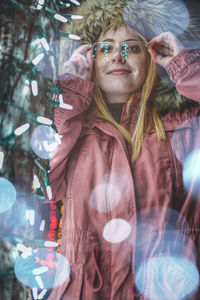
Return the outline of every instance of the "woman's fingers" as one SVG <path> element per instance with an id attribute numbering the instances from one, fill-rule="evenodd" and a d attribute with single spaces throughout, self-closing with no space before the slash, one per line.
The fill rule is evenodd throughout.
<path id="1" fill-rule="evenodd" d="M 89 80 L 91 79 L 92 70 L 93 62 L 91 50 L 90 51 L 89 45 L 84 45 L 75 50 L 70 60 L 68 61 L 64 64 L 65 70 L 65 71 L 70 73 L 75 76 L 78 76 L 84 79 Z"/>
<path id="2" fill-rule="evenodd" d="M 87 52 L 87 58 L 89 62 L 89 70 L 92 74 L 93 64 L 93 60 L 92 51 L 89 47 L 89 50 Z"/>
<path id="3" fill-rule="evenodd" d="M 72 56 L 73 58 L 73 55 L 77 54 L 78 53 L 79 53 L 85 56 L 87 55 L 87 51 L 91 48 L 89 48 L 89 44 L 85 44 L 87 45 L 83 45 L 76 49 L 73 54 Z"/>
<path id="4" fill-rule="evenodd" d="M 148 50 L 151 55 L 153 60 L 165 68 L 169 61 L 174 57 L 181 51 L 185 48 L 184 47 L 181 42 L 177 39 L 175 35 L 170 32 L 165 32 L 154 38 L 150 41 L 148 47 L 149 45 Z"/>

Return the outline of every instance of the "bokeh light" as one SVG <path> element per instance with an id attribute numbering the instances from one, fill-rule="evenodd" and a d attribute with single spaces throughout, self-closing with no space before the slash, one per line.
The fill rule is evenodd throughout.
<path id="1" fill-rule="evenodd" d="M 128 222 L 123 219 L 119 218 L 115 218 L 117 219 L 111 219 L 104 227 L 103 232 L 103 236 L 105 240 L 111 243 L 119 243 L 123 241 L 128 238 L 131 232 L 131 226 Z"/>
<path id="2" fill-rule="evenodd" d="M 149 259 L 141 266 L 136 274 L 136 285 L 138 290 L 149 299 L 158 300 L 179 300 L 193 292 L 198 287 L 199 283 L 199 274 L 196 266 L 190 261 L 180 256 L 158 256 Z"/>
<path id="3" fill-rule="evenodd" d="M 67 259 L 61 254 L 51 250 L 40 248 L 42 249 L 35 250 L 32 255 L 25 258 L 20 257 L 16 260 L 14 268 L 16 277 L 25 285 L 32 288 L 36 287 L 40 289 L 50 289 L 60 285 L 68 279 L 70 275 L 70 265 Z"/>
<path id="4" fill-rule="evenodd" d="M 200 119 L 199 117 L 195 117 L 187 120 L 183 122 L 175 129 L 171 138 L 171 143 L 172 149 L 177 159 L 183 164 L 188 155 L 198 148 L 195 146 L 199 143 L 200 139 L 200 131 L 197 127 L 199 123 L 200 125 Z M 188 131 L 191 131 L 190 139 L 185 139 L 186 135 Z"/>
<path id="5" fill-rule="evenodd" d="M 196 197 L 200 196 L 200 150 L 196 150 L 189 154 L 187 158 L 185 160 L 183 166 L 183 177 L 184 185 L 188 192 L 190 190 L 190 186 L 192 188 L 191 193 L 192 191 L 192 196 L 196 196 Z"/>
<path id="6" fill-rule="evenodd" d="M 106 213 L 114 210 L 115 209 L 123 210 L 125 206 L 129 206 L 131 201 L 130 196 L 132 194 L 130 182 L 131 179 L 128 174 L 117 168 L 110 172 L 106 173 L 101 180 L 100 183 L 95 186 L 92 191 L 90 197 L 90 205 L 97 211 L 102 213 Z"/>
<path id="7" fill-rule="evenodd" d="M 112 184 L 108 184 L 104 183 L 104 184 L 97 185 L 93 190 L 91 194 L 90 201 L 91 206 L 96 210 L 99 212 L 103 212 L 112 211 L 116 206 L 119 202 L 121 197 L 121 194 L 118 188 Z"/>
<path id="8" fill-rule="evenodd" d="M 164 206 L 156 206 L 141 211 L 138 215 L 138 220 L 136 240 L 136 246 L 133 244 L 134 254 L 133 268 L 136 273 L 136 282 L 137 290 L 150 299 L 157 300 L 172 300 L 179 300 L 183 297 L 191 293 L 197 288 L 199 280 L 198 271 L 196 265 L 197 252 L 194 240 L 191 237 L 191 228 L 184 216 L 174 209 Z"/>
<path id="9" fill-rule="evenodd" d="M 0 177 L 0 213 L 3 213 L 9 210 L 14 204 L 16 200 L 16 192 L 15 188 L 11 182 L 10 182 L 6 179 L 2 177 Z"/>
<path id="10" fill-rule="evenodd" d="M 153 255 L 155 256 L 171 254 L 170 255 L 174 256 L 179 254 L 184 256 L 189 250 L 190 254 L 191 255 L 187 255 L 190 260 L 195 261 L 196 257 L 196 249 L 193 241 L 191 240 L 190 235 L 191 229 L 187 221 L 184 216 L 174 209 L 164 206 L 157 206 L 147 209 L 143 210 L 138 214 L 137 221 L 137 228 L 136 251 L 136 265 L 139 266 L 141 265 L 141 260 L 143 256 L 147 257 Z"/>
<path id="11" fill-rule="evenodd" d="M 40 232 L 40 227 L 42 219 L 41 217 L 41 213 L 38 209 L 37 203 L 39 199 L 35 196 L 30 194 L 23 194 L 17 189 L 17 197 L 15 202 L 12 207 L 8 210 L 1 214 L 0 223 L 0 236 L 8 240 L 15 245 L 16 241 L 20 242 L 23 241 L 28 242 L 28 245 L 35 245 L 37 240 L 43 240 L 43 234 L 41 230 Z"/>
<path id="12" fill-rule="evenodd" d="M 49 126 L 45 125 L 39 125 L 39 126 L 35 128 L 32 134 L 30 143 L 31 147 L 35 154 L 41 158 L 46 159 L 50 159 L 55 153 L 58 147 L 61 142 L 60 136 L 56 132 L 54 129 Z"/>
<path id="13" fill-rule="evenodd" d="M 194 117 L 196 118 L 189 119 L 182 123 L 177 127 L 172 136 L 171 141 L 171 145 L 174 153 L 178 161 L 177 164 L 179 163 L 182 168 L 183 182 L 184 186 L 187 191 L 191 193 L 190 195 L 194 198 L 200 196 L 200 187 L 199 189 L 200 183 L 200 131 L 198 128 L 200 121 L 200 117 Z M 190 132 L 188 136 L 189 130 Z"/>

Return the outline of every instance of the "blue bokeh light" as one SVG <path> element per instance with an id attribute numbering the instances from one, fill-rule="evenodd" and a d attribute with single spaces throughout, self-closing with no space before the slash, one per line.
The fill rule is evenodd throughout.
<path id="1" fill-rule="evenodd" d="M 31 147 L 35 154 L 41 158 L 46 159 L 50 159 L 55 153 L 58 147 L 61 142 L 59 136 L 54 129 L 47 125 L 39 125 L 39 126 L 35 128 L 32 134 L 30 143 Z"/>
<path id="2" fill-rule="evenodd" d="M 16 260 L 14 268 L 16 277 L 25 285 L 31 287 L 31 288 L 36 287 L 40 289 L 44 288 L 49 289 L 56 287 L 68 280 L 70 275 L 70 265 L 67 259 L 61 254 L 51 250 L 43 248 L 36 250 L 29 256 L 25 258 L 20 257 Z"/>
<path id="3" fill-rule="evenodd" d="M 15 188 L 12 183 L 11 183 L 6 179 L 2 177 L 0 177 L 0 213 L 3 213 L 7 211 L 12 207 L 16 200 L 16 192 Z"/>
<path id="4" fill-rule="evenodd" d="M 200 138 L 200 130 L 196 128 L 199 128 L 200 121 L 200 117 L 196 117 L 187 120 L 181 123 L 174 131 L 171 138 L 171 143 L 172 149 L 176 157 L 181 164 L 184 164 L 185 161 L 190 154 L 194 151 L 198 151 Z M 191 129 L 191 133 L 188 137 L 187 133 Z"/>
<path id="5" fill-rule="evenodd" d="M 148 299 L 159 300 L 179 300 L 195 291 L 199 282 L 199 274 L 196 266 L 197 256 L 197 252 L 195 242 L 191 237 L 191 228 L 185 217 L 175 210 L 164 206 L 156 206 L 141 211 L 138 215 L 137 234 L 136 244 L 134 242 L 134 257 L 133 266 L 136 277 L 136 286 L 138 291 L 145 295 Z"/>
<path id="6" fill-rule="evenodd" d="M 190 261 L 180 256 L 159 256 L 148 259 L 139 269 L 136 275 L 136 283 L 137 289 L 149 299 L 158 300 L 162 299 L 163 300 L 179 300 L 195 291 L 199 284 L 199 274 L 196 266 Z"/>
<path id="7" fill-rule="evenodd" d="M 189 154 L 185 160 L 183 166 L 183 179 L 185 188 L 189 191 L 191 187 L 192 196 L 200 196 L 200 150 L 196 150 Z"/>
<path id="8" fill-rule="evenodd" d="M 1 214 L 0 223 L 0 237 L 3 237 L 9 240 L 13 244 L 15 245 L 15 240 L 19 241 L 24 240 L 31 242 L 35 245 L 36 240 L 40 240 L 43 239 L 43 234 L 40 230 L 40 225 L 42 220 L 41 216 L 41 212 L 38 208 L 38 197 L 34 195 L 26 193 L 21 192 L 17 187 L 17 197 L 15 202 L 12 207 L 8 210 Z"/>

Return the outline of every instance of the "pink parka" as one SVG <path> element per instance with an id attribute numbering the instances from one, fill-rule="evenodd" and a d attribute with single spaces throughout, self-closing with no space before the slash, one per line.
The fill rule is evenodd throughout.
<path id="1" fill-rule="evenodd" d="M 64 209 L 62 220 L 62 239 L 61 252 L 69 261 L 71 270 L 69 279 L 54 289 L 48 299 L 53 300 L 122 300 L 145 299 L 200 299 L 200 292 L 198 284 L 198 273 L 200 269 L 200 191 L 200 169 L 194 155 L 200 151 L 200 105 L 196 102 L 200 102 L 200 50 L 183 50 L 167 65 L 167 70 L 179 93 L 188 98 L 194 100 L 194 104 L 181 111 L 170 111 L 161 117 L 166 133 L 166 140 L 159 141 L 154 130 L 145 137 L 140 155 L 134 163 L 132 159 L 131 148 L 116 128 L 108 122 L 91 116 L 87 113 L 93 102 L 94 83 L 77 78 L 68 80 L 64 74 L 60 81 L 64 102 L 73 106 L 72 110 L 55 108 L 55 122 L 58 132 L 62 137 L 62 143 L 50 163 L 51 170 L 49 176 L 53 197 L 52 202 L 63 199 Z M 141 94 L 135 94 L 129 109 L 124 105 L 120 123 L 133 134 Z"/>

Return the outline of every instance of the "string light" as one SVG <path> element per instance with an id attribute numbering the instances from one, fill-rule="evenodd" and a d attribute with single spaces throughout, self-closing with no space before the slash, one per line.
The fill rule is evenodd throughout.
<path id="1" fill-rule="evenodd" d="M 68 20 L 72 19 L 76 20 L 77 19 L 82 19 L 83 17 L 79 15 L 66 14 L 62 14 L 62 15 L 58 13 L 55 13 L 53 10 L 46 7 L 45 10 L 50 14 L 54 16 L 54 18 L 64 23 L 68 22 Z"/>
<path id="2" fill-rule="evenodd" d="M 59 133 L 55 134 L 55 138 L 58 144 L 61 145 L 62 144 L 61 140 L 63 136 L 58 134 Z"/>
<path id="3" fill-rule="evenodd" d="M 32 62 L 35 66 L 36 65 L 43 59 L 44 55 L 43 53 L 41 54 L 40 54 L 32 60 Z"/>
<path id="4" fill-rule="evenodd" d="M 65 103 L 64 102 L 62 94 L 60 94 L 59 97 L 59 103 L 61 104 L 58 106 L 64 109 L 72 110 L 73 108 L 74 107 L 70 105 Z"/>
<path id="5" fill-rule="evenodd" d="M 66 3 L 66 4 L 61 5 L 64 7 L 70 7 L 72 5 L 70 3 Z"/>
<path id="6" fill-rule="evenodd" d="M 50 195 L 52 199 L 52 193 L 51 188 L 49 184 L 47 171 L 36 158 L 35 160 L 35 164 L 39 167 L 42 172 L 43 170 L 43 178 L 45 186 L 48 192 L 47 191 L 47 196 L 49 192 L 49 197 Z"/>
<path id="7" fill-rule="evenodd" d="M 44 5 L 44 2 L 46 1 L 42 0 L 38 0 L 38 4 L 43 5 Z"/>
<path id="8" fill-rule="evenodd" d="M 36 121 L 42 124 L 48 125 L 52 125 L 52 121 L 49 119 L 45 117 L 41 116 L 37 116 L 36 120 L 38 120 Z"/>
<path id="9" fill-rule="evenodd" d="M 57 242 L 51 241 L 45 241 L 44 244 L 45 247 L 57 247 L 59 244 Z"/>
<path id="10" fill-rule="evenodd" d="M 80 3 L 76 0 L 70 0 L 70 2 L 74 3 L 76 5 L 80 5 Z"/>
<path id="11" fill-rule="evenodd" d="M 50 201 L 51 199 L 52 201 L 52 191 L 50 186 L 48 185 L 46 188 L 47 195 Z"/>
<path id="12" fill-rule="evenodd" d="M 44 231 L 45 225 L 45 220 L 42 220 L 41 223 L 39 230 L 42 231 Z"/>
<path id="13" fill-rule="evenodd" d="M 36 1 L 37 5 L 36 8 L 37 10 L 41 10 L 43 8 L 45 1 L 43 0 L 38 0 Z"/>
<path id="14" fill-rule="evenodd" d="M 43 289 L 39 295 L 38 296 L 38 300 L 42 299 L 45 295 L 47 293 L 47 289 Z"/>
<path id="15" fill-rule="evenodd" d="M 36 46 L 40 44 L 41 43 L 41 39 L 35 39 L 35 40 L 31 42 L 31 46 L 35 47 Z"/>
<path id="16" fill-rule="evenodd" d="M 16 247 L 12 249 L 11 252 L 11 256 L 13 260 L 13 261 L 17 261 L 15 260 L 19 257 L 19 253 Z"/>
<path id="17" fill-rule="evenodd" d="M 37 300 L 38 298 L 38 289 L 36 288 L 32 288 L 32 293 L 34 300 Z"/>
<path id="18" fill-rule="evenodd" d="M 81 39 L 79 36 L 71 34 L 69 34 L 69 37 L 70 39 L 79 40 Z"/>
<path id="19" fill-rule="evenodd" d="M 24 87 L 22 92 L 24 96 L 28 94 L 30 90 L 28 86 L 27 85 L 25 86 Z"/>
<path id="20" fill-rule="evenodd" d="M 42 274 L 48 271 L 50 269 L 46 266 L 44 266 L 42 267 L 33 269 L 33 274 L 36 275 Z"/>
<path id="21" fill-rule="evenodd" d="M 55 14 L 54 17 L 56 19 L 64 23 L 68 22 L 68 19 L 63 16 L 59 14 Z"/>
<path id="22" fill-rule="evenodd" d="M 54 203 L 50 203 L 50 206 L 49 217 L 50 215 L 49 222 L 50 220 L 48 233 L 47 235 L 50 241 L 55 242 L 56 240 L 57 233 L 57 229 L 58 223 L 56 209 L 57 211 L 57 205 Z"/>
<path id="23" fill-rule="evenodd" d="M 35 211 L 33 210 L 26 210 L 25 215 L 26 219 L 29 220 L 31 226 L 32 225 L 33 226 L 35 222 Z"/>
<path id="24" fill-rule="evenodd" d="M 35 279 L 40 289 L 44 289 L 44 285 L 42 280 L 40 276 L 36 276 Z"/>
<path id="25" fill-rule="evenodd" d="M 83 19 L 83 16 L 79 15 L 63 14 L 63 16 L 67 18 L 68 19 L 78 20 Z"/>
<path id="26" fill-rule="evenodd" d="M 4 152 L 2 151 L 0 151 L 0 170 L 1 170 L 3 166 L 4 156 Z"/>
<path id="27" fill-rule="evenodd" d="M 25 259 L 26 258 L 29 256 L 31 256 L 33 252 L 33 249 L 31 247 L 27 247 L 21 243 L 18 243 L 17 246 L 16 246 L 19 251 L 23 253 L 22 254 L 21 257 Z"/>
<path id="28" fill-rule="evenodd" d="M 15 136 L 19 136 L 26 132 L 30 127 L 30 124 L 28 123 L 26 123 L 22 125 L 21 126 L 14 130 L 14 134 Z"/>
<path id="29" fill-rule="evenodd" d="M 38 85 L 37 80 L 32 80 L 31 83 L 31 87 L 33 96 L 37 96 L 38 94 Z"/>
<path id="30" fill-rule="evenodd" d="M 43 37 L 40 41 L 46 51 L 48 52 L 50 49 L 49 45 L 46 39 Z"/>
<path id="31" fill-rule="evenodd" d="M 65 3 L 61 0 L 58 0 L 59 5 L 62 7 L 70 7 L 71 4 L 69 3 Z M 70 2 L 76 5 L 80 5 L 80 3 L 76 0 L 71 0 L 67 1 Z"/>
<path id="32" fill-rule="evenodd" d="M 21 256 L 24 260 L 25 259 L 30 256 L 32 255 L 32 248 L 30 247 L 26 248 L 29 249 L 27 251 L 22 253 Z"/>
<path id="33" fill-rule="evenodd" d="M 34 174 L 33 179 L 33 188 L 36 189 L 40 188 L 41 186 L 40 182 L 39 181 L 38 176 Z"/>
<path id="34" fill-rule="evenodd" d="M 69 38 L 75 40 L 79 40 L 82 38 L 76 35 L 72 34 L 71 34 L 61 31 L 60 30 L 60 34 L 61 38 L 62 36 L 66 38 Z"/>
<path id="35" fill-rule="evenodd" d="M 40 10 L 44 7 L 40 5 L 37 5 L 36 9 L 37 7 L 37 10 Z"/>

